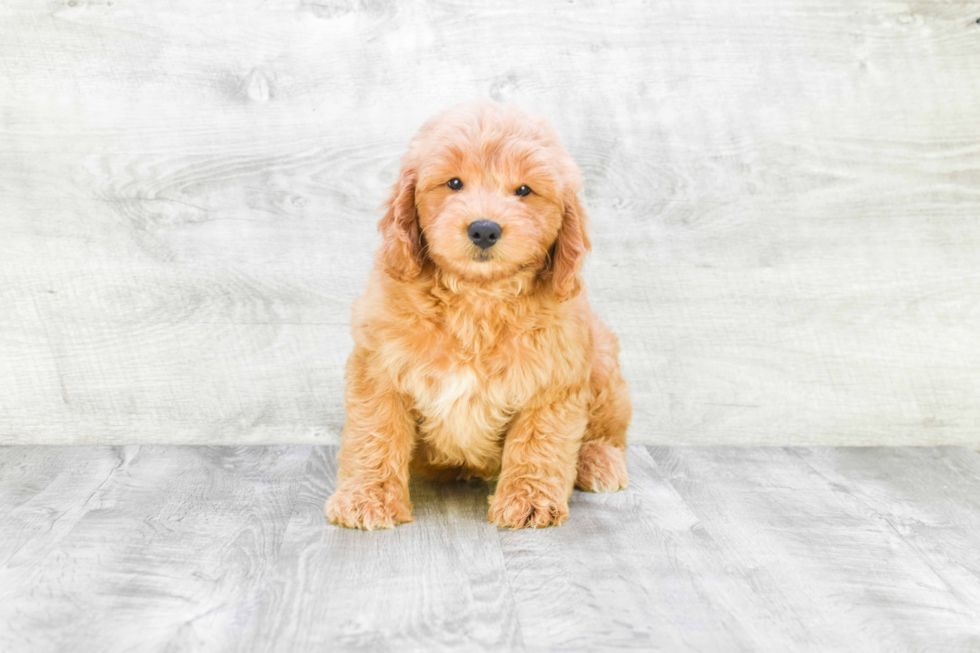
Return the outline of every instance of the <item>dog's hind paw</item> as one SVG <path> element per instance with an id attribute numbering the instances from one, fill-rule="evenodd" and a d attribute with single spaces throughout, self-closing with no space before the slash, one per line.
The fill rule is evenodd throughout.
<path id="1" fill-rule="evenodd" d="M 576 487 L 585 491 L 605 493 L 618 491 L 627 487 L 628 483 L 628 475 L 625 451 L 598 440 L 584 442 L 581 446 L 577 466 Z"/>

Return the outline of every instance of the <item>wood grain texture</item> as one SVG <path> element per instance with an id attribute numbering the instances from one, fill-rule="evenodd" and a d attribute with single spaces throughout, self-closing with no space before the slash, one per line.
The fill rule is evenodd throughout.
<path id="1" fill-rule="evenodd" d="M 118 448 L 58 448 L 54 460 L 47 449 L 3 449 L 0 473 L 5 476 L 11 467 L 25 470 L 23 485 L 34 483 L 33 475 L 50 476 L 52 481 L 30 500 L 16 505 L 3 519 L 0 580 L 0 649 L 15 651 L 146 651 L 225 650 L 254 617 L 255 589 L 263 584 L 280 545 L 310 447 L 232 448 L 172 448 L 131 446 Z M 87 478 L 90 486 L 84 491 L 65 491 Z M 4 505 L 17 494 L 5 488 L 1 497 Z"/>
<path id="2" fill-rule="evenodd" d="M 283 652 L 337 650 L 380 651 L 420 650 L 522 650 L 520 615 L 516 610 L 495 527 L 486 520 L 488 491 L 485 483 L 441 485 L 414 479 L 410 486 L 415 521 L 391 531 L 360 532 L 326 524 L 323 504 L 335 488 L 336 448 L 316 448 L 310 458 L 277 561 L 259 602 L 260 616 L 250 624 L 240 642 L 239 650 Z"/>
<path id="3" fill-rule="evenodd" d="M 69 650 L 115 651 L 584 651 L 629 649 L 675 651 L 973 651 L 980 647 L 980 454 L 965 448 L 630 448 L 631 485 L 608 496 L 575 492 L 566 525 L 538 531 L 498 531 L 486 521 L 488 486 L 483 482 L 444 485 L 412 480 L 416 520 L 391 531 L 364 533 L 327 525 L 321 509 L 335 482 L 335 447 L 0 447 L 0 649 L 28 653 Z"/>
<path id="4" fill-rule="evenodd" d="M 922 538 L 899 529 L 891 513 L 905 502 L 929 514 L 920 525 L 909 515 L 909 527 L 945 521 L 957 502 L 966 500 L 980 476 L 980 458 L 970 450 L 929 450 L 928 454 L 883 448 L 858 450 L 736 449 L 655 448 L 651 451 L 658 469 L 700 519 L 707 533 L 716 541 L 727 563 L 743 571 L 759 594 L 745 596 L 747 603 L 763 602 L 788 618 L 769 631 L 777 650 L 944 650 L 971 651 L 980 647 L 980 607 L 971 597 L 980 587 L 980 567 L 975 565 L 975 556 L 941 565 L 922 554 Z M 956 497 L 920 481 L 914 500 L 904 490 L 908 477 L 936 476 L 951 467 L 961 467 L 965 473 L 954 482 Z M 848 472 L 852 466 L 873 470 L 889 500 L 883 515 L 879 506 L 865 500 L 862 478 L 852 479 Z M 945 535 L 937 532 L 928 538 L 932 546 L 942 549 Z M 812 457 L 822 461 L 824 472 L 806 462 Z"/>
<path id="5" fill-rule="evenodd" d="M 341 396 L 350 302 L 361 291 L 375 246 L 377 211 L 410 135 L 433 112 L 474 96 L 516 102 L 550 117 L 583 170 L 595 244 L 586 274 L 593 304 L 621 337 L 625 371 L 637 404 L 630 438 L 639 443 L 980 444 L 980 28 L 977 2 L 778 0 L 520 3 L 260 0 L 203 4 L 192 0 L 7 0 L 0 13 L 0 443 L 336 443 L 343 418 Z"/>

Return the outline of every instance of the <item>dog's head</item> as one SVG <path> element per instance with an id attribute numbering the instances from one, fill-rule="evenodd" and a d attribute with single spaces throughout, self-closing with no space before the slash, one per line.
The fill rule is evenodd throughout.
<path id="1" fill-rule="evenodd" d="M 387 273 L 399 280 L 416 278 L 427 261 L 467 281 L 495 281 L 532 269 L 549 277 L 558 298 L 565 299 L 578 294 L 580 265 L 590 246 L 585 223 L 586 217 L 578 198 L 582 177 L 553 129 L 541 119 L 516 109 L 483 102 L 450 109 L 429 120 L 412 140 L 379 227 L 384 241 L 380 254 Z"/>

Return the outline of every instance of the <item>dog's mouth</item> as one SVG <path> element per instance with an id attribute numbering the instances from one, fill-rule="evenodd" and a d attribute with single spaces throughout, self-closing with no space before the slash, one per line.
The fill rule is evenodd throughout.
<path id="1" fill-rule="evenodd" d="M 479 262 L 486 262 L 492 260 L 493 258 L 492 254 L 485 251 L 481 251 L 476 253 L 472 257 L 473 260 Z"/>

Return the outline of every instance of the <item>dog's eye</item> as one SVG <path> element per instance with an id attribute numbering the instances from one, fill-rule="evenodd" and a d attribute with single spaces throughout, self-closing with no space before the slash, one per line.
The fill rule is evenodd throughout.
<path id="1" fill-rule="evenodd" d="M 517 189 L 515 190 L 515 194 L 522 197 L 529 195 L 532 191 L 531 188 L 526 185 L 522 185 Z"/>
<path id="2" fill-rule="evenodd" d="M 458 178 L 453 178 L 447 182 L 448 187 L 452 190 L 457 191 L 463 188 L 463 182 Z"/>

